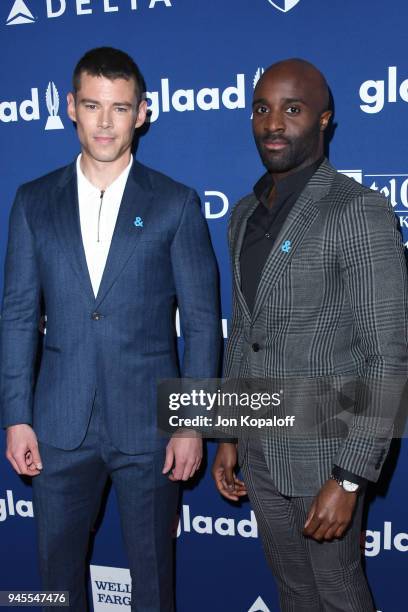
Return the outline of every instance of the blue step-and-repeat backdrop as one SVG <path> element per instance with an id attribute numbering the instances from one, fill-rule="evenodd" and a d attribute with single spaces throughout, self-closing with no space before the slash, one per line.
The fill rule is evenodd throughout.
<path id="1" fill-rule="evenodd" d="M 390 198 L 403 229 L 408 228 L 408 72 L 407 38 L 408 6 L 406 0 L 328 0 L 0 0 L 0 107 L 1 193 L 0 260 L 4 259 L 8 213 L 18 185 L 71 161 L 79 151 L 76 133 L 66 114 L 66 99 L 73 67 L 81 55 L 92 46 L 109 45 L 124 49 L 136 59 L 146 77 L 152 126 L 141 140 L 137 154 L 140 160 L 199 190 L 219 263 L 222 283 L 223 329 L 227 338 L 230 312 L 230 275 L 226 239 L 226 222 L 233 203 L 249 190 L 263 171 L 251 135 L 251 100 L 254 84 L 264 68 L 281 58 L 302 57 L 315 63 L 327 77 L 335 102 L 335 134 L 330 146 L 331 162 L 339 169 Z M 276 588 L 262 553 L 257 527 L 249 502 L 237 506 L 226 502 L 216 494 L 209 472 L 215 445 L 207 444 L 207 467 L 199 482 L 185 489 L 175 532 L 178 612 L 261 612 L 278 610 Z M 378 611 L 387 612 L 407 611 L 408 527 L 408 444 L 396 442 L 379 486 L 371 491 L 362 537 L 362 553 Z M 39 589 L 31 487 L 16 476 L 2 454 L 0 464 L 0 590 Z M 97 611 L 128 609 L 130 587 L 114 493 L 108 495 L 90 555 L 92 596 Z M 47 89 L 54 90 L 51 102 L 46 100 Z"/>

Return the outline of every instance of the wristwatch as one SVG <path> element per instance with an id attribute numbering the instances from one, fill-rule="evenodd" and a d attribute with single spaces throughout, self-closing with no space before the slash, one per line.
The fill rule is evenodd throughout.
<path id="1" fill-rule="evenodd" d="M 348 480 L 339 478 L 332 474 L 331 474 L 330 478 L 336 481 L 345 491 L 350 492 L 356 492 L 360 489 L 360 485 L 352 482 Z"/>

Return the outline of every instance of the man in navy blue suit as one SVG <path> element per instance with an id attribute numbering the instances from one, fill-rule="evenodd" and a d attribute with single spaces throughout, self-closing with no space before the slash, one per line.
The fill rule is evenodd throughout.
<path id="1" fill-rule="evenodd" d="M 7 429 L 7 456 L 18 474 L 32 476 L 40 555 L 40 566 L 44 589 L 70 591 L 70 610 L 86 611 L 85 562 L 89 538 L 107 478 L 111 478 L 116 492 L 132 581 L 132 611 L 149 612 L 173 611 L 171 526 L 176 512 L 178 481 L 190 479 L 201 465 L 202 443 L 198 436 L 159 438 L 156 427 L 156 386 L 159 379 L 216 377 L 220 339 L 216 263 L 196 192 L 133 160 L 131 150 L 135 130 L 145 123 L 147 108 L 142 75 L 133 60 L 120 50 L 104 47 L 87 52 L 74 71 L 73 92 L 68 95 L 68 114 L 76 124 L 82 152 L 74 163 L 20 187 L 11 212 L 6 262 L 0 345 L 1 424 Z M 179 367 L 174 317 L 178 305 L 185 344 L 183 366 Z M 35 369 L 42 304 L 48 320 L 38 376 Z"/>

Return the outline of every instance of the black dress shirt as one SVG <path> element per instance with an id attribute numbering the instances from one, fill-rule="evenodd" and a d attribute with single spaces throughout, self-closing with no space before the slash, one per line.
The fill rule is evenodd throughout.
<path id="1" fill-rule="evenodd" d="M 290 211 L 308 182 L 323 161 L 322 158 L 311 165 L 275 183 L 271 175 L 267 173 L 254 185 L 254 193 L 260 203 L 248 220 L 240 256 L 241 280 L 241 288 L 250 311 L 252 312 L 254 307 L 256 294 L 263 268 L 276 239 Z M 273 187 L 275 187 L 275 195 L 272 206 L 269 205 L 268 198 Z"/>
<path id="2" fill-rule="evenodd" d="M 281 229 L 291 210 L 309 181 L 324 159 L 320 159 L 302 170 L 298 171 L 275 183 L 271 175 L 267 173 L 254 185 L 254 194 L 260 202 L 248 220 L 240 256 L 241 288 L 250 312 L 253 311 L 257 291 L 263 268 Z M 339 479 L 346 479 L 362 486 L 366 484 L 367 480 L 337 466 L 333 466 L 332 473 Z M 275 195 L 271 207 L 268 200 L 269 194 L 275 186 Z"/>

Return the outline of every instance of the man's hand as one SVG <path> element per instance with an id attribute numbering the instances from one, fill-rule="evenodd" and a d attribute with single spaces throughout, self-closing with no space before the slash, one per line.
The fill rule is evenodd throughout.
<path id="1" fill-rule="evenodd" d="M 168 478 L 173 481 L 177 481 L 181 480 L 186 481 L 193 476 L 200 466 L 203 453 L 202 439 L 197 434 L 194 436 L 194 432 L 187 432 L 183 435 L 174 435 L 170 440 L 166 448 L 166 454 L 164 466 L 162 472 L 164 474 L 169 473 Z M 194 437 L 186 437 L 189 435 Z"/>
<path id="2" fill-rule="evenodd" d="M 212 474 L 218 491 L 226 498 L 233 501 L 238 501 L 240 497 L 247 495 L 245 484 L 236 477 L 234 470 L 237 463 L 237 454 L 236 443 L 219 443 L 212 469 Z"/>
<path id="3" fill-rule="evenodd" d="M 319 541 L 342 537 L 350 523 L 357 500 L 358 492 L 346 492 L 335 480 L 331 479 L 324 484 L 315 498 L 310 509 L 304 528 L 303 534 Z"/>
<path id="4" fill-rule="evenodd" d="M 42 467 L 41 459 L 38 448 L 38 444 L 36 435 L 31 427 L 26 424 L 20 424 L 7 427 L 7 443 L 6 456 L 19 476 L 20 475 L 33 476 L 40 474 Z"/>

